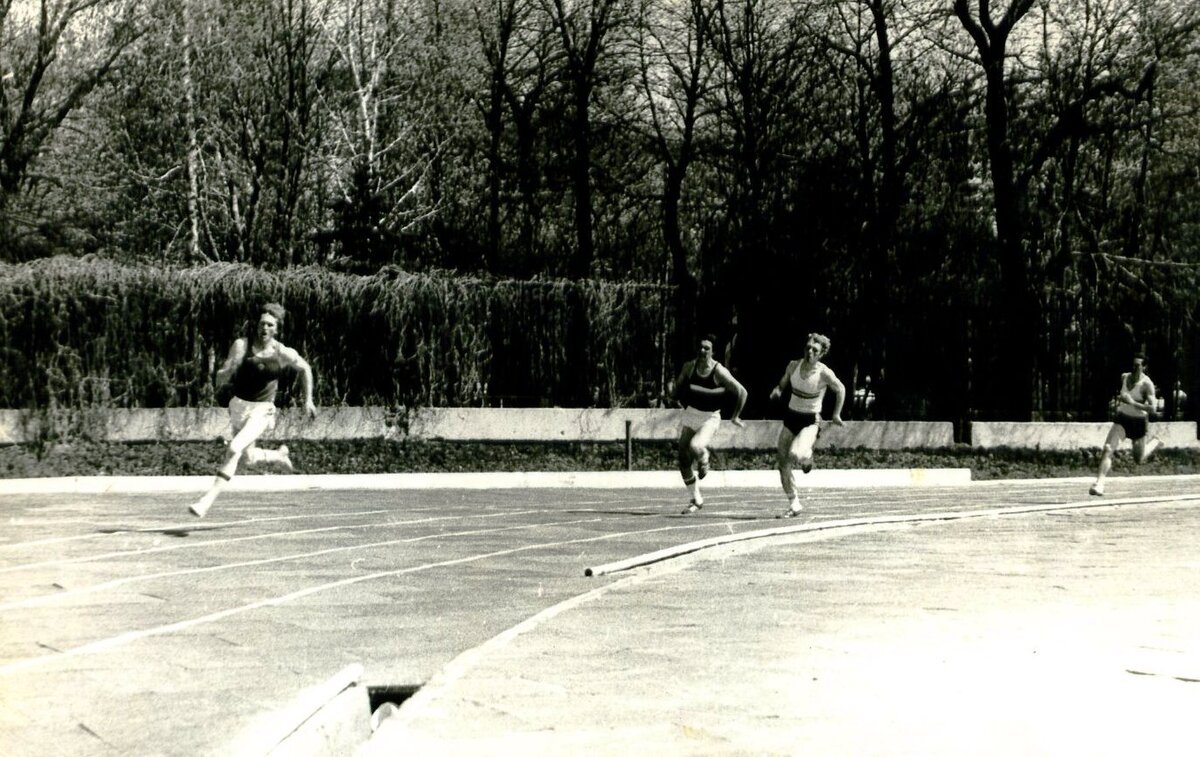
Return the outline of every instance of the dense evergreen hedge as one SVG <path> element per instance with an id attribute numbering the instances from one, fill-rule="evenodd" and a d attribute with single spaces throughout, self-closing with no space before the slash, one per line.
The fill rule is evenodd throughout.
<path id="1" fill-rule="evenodd" d="M 300 351 L 314 367 L 318 405 L 463 406 L 482 404 L 592 406 L 644 405 L 661 395 L 670 376 L 665 355 L 673 340 L 675 319 L 670 289 L 651 285 L 537 280 L 519 281 L 436 274 L 412 274 L 392 268 L 367 276 L 338 273 L 312 267 L 269 272 L 236 263 L 189 268 L 167 268 L 60 257 L 0 267 L 0 407 L 56 410 L 116 407 L 204 406 L 214 403 L 213 377 L 232 341 L 247 329 L 259 303 L 278 300 L 288 311 L 279 339 Z M 286 386 L 280 404 L 290 401 Z"/>

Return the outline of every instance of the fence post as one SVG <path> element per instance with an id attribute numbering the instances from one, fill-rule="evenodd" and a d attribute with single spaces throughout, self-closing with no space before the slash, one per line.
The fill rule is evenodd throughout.
<path id="1" fill-rule="evenodd" d="M 625 419 L 625 449 L 626 471 L 633 471 L 632 433 L 631 430 L 632 424 L 632 420 Z"/>

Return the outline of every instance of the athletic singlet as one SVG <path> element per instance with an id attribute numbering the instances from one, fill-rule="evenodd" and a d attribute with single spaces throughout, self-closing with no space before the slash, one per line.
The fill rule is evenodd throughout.
<path id="1" fill-rule="evenodd" d="M 263 357 L 249 355 L 245 357 L 235 373 L 232 382 L 235 395 L 243 400 L 254 402 L 274 401 L 278 385 L 278 379 L 283 375 L 285 367 L 277 352 Z"/>
<path id="2" fill-rule="evenodd" d="M 827 386 L 822 380 L 824 365 L 818 362 L 816 368 L 808 376 L 801 375 L 801 367 L 802 363 L 798 361 L 789 378 L 791 393 L 788 404 L 788 409 L 797 412 L 819 414 L 821 410 L 824 396 Z"/>
<path id="3" fill-rule="evenodd" d="M 1122 389 L 1127 391 L 1130 396 L 1136 400 L 1147 404 L 1154 392 L 1154 386 L 1151 380 L 1143 373 L 1142 378 L 1129 388 L 1130 373 L 1124 373 L 1121 377 Z M 1123 401 L 1118 401 L 1117 412 L 1123 415 L 1138 418 L 1148 418 L 1148 412 Z"/>
<path id="4" fill-rule="evenodd" d="M 716 376 L 719 363 L 715 363 L 711 372 L 706 376 L 699 376 L 694 364 L 685 386 L 684 404 L 689 407 L 706 412 L 719 411 L 722 407 L 726 393 L 725 387 L 717 383 Z"/>

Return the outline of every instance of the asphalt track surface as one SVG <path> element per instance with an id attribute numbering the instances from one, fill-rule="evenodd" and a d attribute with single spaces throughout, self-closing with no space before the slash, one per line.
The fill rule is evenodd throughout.
<path id="1" fill-rule="evenodd" d="M 803 519 L 776 520 L 782 496 L 770 489 L 713 490 L 700 514 L 680 516 L 684 491 L 569 489 L 230 492 L 202 521 L 186 515 L 189 494 L 2 495 L 0 507 L 0 744 L 9 755 L 229 754 L 253 738 L 264 717 L 287 707 L 297 693 L 357 662 L 368 686 L 424 686 L 361 750 L 371 754 L 1064 754 L 1195 753 L 1193 720 L 1200 705 L 1200 484 L 1196 477 L 1111 478 L 1106 498 L 1087 497 L 1087 481 L 991 482 L 954 487 L 813 490 Z"/>

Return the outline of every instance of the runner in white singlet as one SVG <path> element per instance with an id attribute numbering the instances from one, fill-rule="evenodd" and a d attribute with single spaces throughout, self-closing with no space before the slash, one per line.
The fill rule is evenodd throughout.
<path id="1" fill-rule="evenodd" d="M 1157 436 L 1147 439 L 1150 416 L 1156 409 L 1156 390 L 1154 384 L 1144 372 L 1146 361 L 1145 356 L 1139 353 L 1133 358 L 1133 371 L 1122 374 L 1117 400 L 1116 414 L 1104 444 L 1097 480 L 1090 488 L 1089 494 L 1103 496 L 1106 478 L 1111 469 L 1114 454 L 1126 437 L 1131 441 L 1135 463 L 1142 464 L 1162 443 Z"/>
<path id="2" fill-rule="evenodd" d="M 845 387 L 830 368 L 819 360 L 829 352 L 830 340 L 821 334 L 812 333 L 807 336 L 804 357 L 789 363 L 778 385 L 771 392 L 771 400 L 778 400 L 786 390 L 789 394 L 777 447 L 777 463 L 784 492 L 788 499 L 788 509 L 779 517 L 795 517 L 801 510 L 796 491 L 794 467 L 799 466 L 806 475 L 811 470 L 813 449 L 820 430 L 820 414 L 826 391 L 832 389 L 834 396 L 834 406 L 829 422 L 842 426 L 841 412 L 845 398 Z"/>

